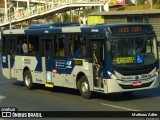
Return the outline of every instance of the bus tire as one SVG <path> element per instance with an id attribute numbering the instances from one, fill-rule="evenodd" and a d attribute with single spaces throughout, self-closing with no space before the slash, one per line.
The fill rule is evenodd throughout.
<path id="1" fill-rule="evenodd" d="M 23 78 L 24 83 L 26 88 L 30 90 L 32 90 L 34 88 L 34 84 L 32 80 L 32 76 L 30 71 L 28 70 L 27 69 L 24 73 Z"/>
<path id="2" fill-rule="evenodd" d="M 92 92 L 90 90 L 89 84 L 88 80 L 86 76 L 82 76 L 80 80 L 80 84 L 79 82 L 80 86 L 80 93 L 82 97 L 86 99 L 90 99 L 92 96 Z"/>

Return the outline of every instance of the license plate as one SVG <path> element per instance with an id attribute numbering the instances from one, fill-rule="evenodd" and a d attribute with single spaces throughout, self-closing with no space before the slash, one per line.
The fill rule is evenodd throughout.
<path id="1" fill-rule="evenodd" d="M 133 86 L 141 86 L 142 84 L 142 82 L 133 82 Z"/>

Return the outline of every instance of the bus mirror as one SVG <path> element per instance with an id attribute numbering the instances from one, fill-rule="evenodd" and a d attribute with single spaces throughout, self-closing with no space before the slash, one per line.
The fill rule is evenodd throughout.
<path id="1" fill-rule="evenodd" d="M 107 50 L 110 51 L 111 47 L 110 42 L 107 42 Z"/>

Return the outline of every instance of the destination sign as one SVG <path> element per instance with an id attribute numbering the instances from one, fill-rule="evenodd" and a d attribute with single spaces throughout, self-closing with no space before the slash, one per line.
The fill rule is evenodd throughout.
<path id="1" fill-rule="evenodd" d="M 134 63 L 135 59 L 134 57 L 119 57 L 121 58 L 116 58 L 114 61 L 118 64 L 130 63 Z"/>
<path id="2" fill-rule="evenodd" d="M 142 34 L 151 33 L 153 31 L 151 26 L 149 25 L 131 25 L 129 26 L 122 26 L 110 27 L 111 33 L 112 34 L 116 34 L 114 35 L 119 34 Z"/>

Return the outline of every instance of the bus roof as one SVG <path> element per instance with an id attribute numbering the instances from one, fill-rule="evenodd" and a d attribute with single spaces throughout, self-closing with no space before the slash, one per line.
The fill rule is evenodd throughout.
<path id="1" fill-rule="evenodd" d="M 136 34 L 149 34 L 154 32 L 154 30 L 151 24 L 147 23 L 121 23 L 117 24 L 103 24 L 91 25 L 94 26 L 98 28 L 104 28 L 109 31 L 110 34 L 115 35 L 124 35 L 133 34 L 131 35 Z"/>
<path id="2" fill-rule="evenodd" d="M 36 35 L 49 33 L 82 33 L 91 32 L 95 32 L 93 33 L 98 32 L 105 33 L 105 29 L 103 28 L 98 28 L 94 26 L 73 26 L 75 27 L 71 26 L 73 27 L 69 26 L 71 27 L 59 27 L 49 28 L 37 29 L 39 28 L 35 29 L 28 29 L 30 28 L 24 29 L 18 29 L 4 30 L 3 32 L 4 36 L 6 34 L 11 34 L 9 35 L 14 34 L 32 34 Z"/>
<path id="3" fill-rule="evenodd" d="M 33 24 L 28 28 L 31 29 L 36 29 L 43 28 L 41 29 L 45 28 L 49 28 L 58 27 L 73 26 L 79 26 L 81 25 L 77 22 L 52 22 L 54 23 L 40 24 Z"/>
<path id="4" fill-rule="evenodd" d="M 105 26 L 106 27 L 110 27 L 123 26 L 132 26 L 143 25 L 147 25 L 151 26 L 151 24 L 149 23 L 119 23 L 113 24 L 109 24 L 103 23 L 105 24 L 99 24 L 91 25 L 91 26 L 104 27 Z"/>

